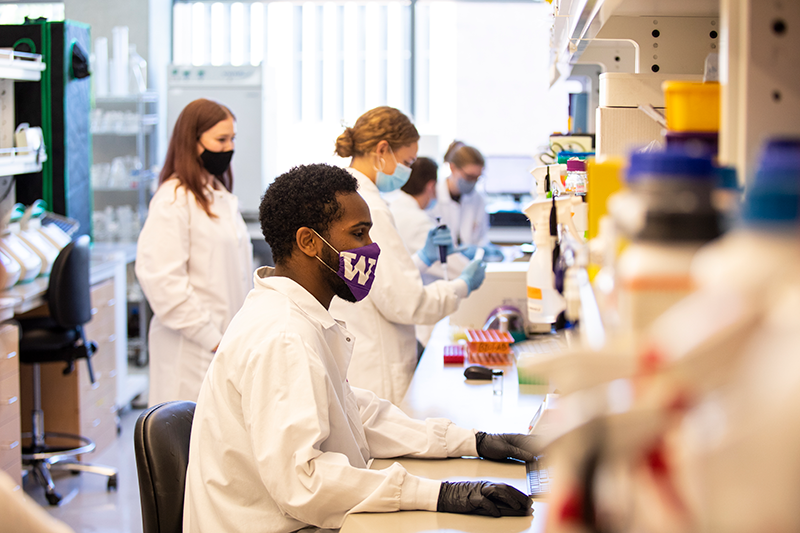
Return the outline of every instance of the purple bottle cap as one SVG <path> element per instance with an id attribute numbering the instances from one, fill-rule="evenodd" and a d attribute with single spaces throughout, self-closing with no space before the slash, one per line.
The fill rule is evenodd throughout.
<path id="1" fill-rule="evenodd" d="M 568 160 L 566 164 L 567 166 L 567 171 L 586 171 L 585 161 L 575 158 Z"/>

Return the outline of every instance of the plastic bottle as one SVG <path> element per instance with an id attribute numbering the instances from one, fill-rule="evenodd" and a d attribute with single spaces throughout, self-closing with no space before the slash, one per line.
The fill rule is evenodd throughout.
<path id="1" fill-rule="evenodd" d="M 143 93 L 147 91 L 147 61 L 137 53 L 137 48 L 135 44 L 129 44 L 129 66 L 130 70 L 129 83 L 129 93 L 134 94 Z"/>
<path id="2" fill-rule="evenodd" d="M 17 262 L 20 267 L 19 283 L 23 283 L 31 281 L 39 275 L 42 271 L 42 259 L 18 236 L 19 228 L 19 221 L 24 211 L 14 207 L 10 214 L 10 220 L 5 231 L 0 239 L 0 249 Z"/>
<path id="3" fill-rule="evenodd" d="M 661 439 L 675 450 L 664 461 L 670 465 L 672 479 L 679 479 L 684 508 L 691 509 L 696 526 L 683 529 L 726 531 L 753 531 L 768 521 L 774 531 L 800 531 L 800 520 L 795 503 L 800 490 L 796 476 L 800 462 L 791 451 L 800 447 L 800 360 L 797 356 L 800 339 L 800 277 L 797 266 L 800 262 L 800 138 L 769 141 L 761 153 L 756 174 L 749 179 L 739 221 L 732 230 L 697 253 L 691 269 L 699 290 L 663 316 L 650 333 L 668 368 L 658 391 L 679 375 L 680 398 L 692 398 L 682 420 L 671 421 L 672 433 Z M 769 491 L 753 491 L 752 482 L 731 475 L 744 458 Z M 669 399 L 676 397 L 660 391 L 661 397 Z M 674 413 L 674 403 L 665 408 Z"/>
<path id="4" fill-rule="evenodd" d="M 692 291 L 694 286 L 691 276 L 691 263 L 697 250 L 704 244 L 720 234 L 718 216 L 711 203 L 711 194 L 715 181 L 715 174 L 710 159 L 690 157 L 682 152 L 633 153 L 628 173 L 628 180 L 632 193 L 641 206 L 643 216 L 639 227 L 629 236 L 631 243 L 621 254 L 617 266 L 618 309 L 621 329 L 625 339 L 636 342 L 640 336 L 657 317 Z"/>
<path id="5" fill-rule="evenodd" d="M 0 267 L 3 271 L 3 275 L 0 278 L 2 280 L 2 284 L 0 287 L 4 290 L 11 288 L 19 280 L 21 273 L 21 266 L 12 256 L 7 254 L 0 249 Z"/>
<path id="6" fill-rule="evenodd" d="M 588 181 L 587 178 L 585 162 L 577 158 L 572 158 L 567 161 L 567 175 L 565 183 L 565 187 L 567 192 L 572 195 L 584 197 L 586 196 L 587 186 Z"/>
<path id="7" fill-rule="evenodd" d="M 18 204 L 24 213 L 19 222 L 20 229 L 18 235 L 40 258 L 42 262 L 42 266 L 41 275 L 49 275 L 56 258 L 59 253 L 59 249 L 38 230 L 41 226 L 41 222 L 40 217 L 44 214 L 44 210 L 41 204 L 34 204 L 25 209 L 22 204 Z"/>
<path id="8" fill-rule="evenodd" d="M 556 224 L 555 220 L 551 221 L 551 212 L 559 203 L 568 202 L 569 198 L 562 198 L 554 201 L 547 199 L 536 201 L 529 205 L 524 211 L 532 223 L 533 239 L 536 249 L 530 259 L 527 278 L 528 316 L 527 333 L 550 333 L 559 315 L 565 309 L 565 302 L 561 295 L 555 288 L 555 278 L 553 270 L 553 251 L 557 237 L 551 234 L 551 223 Z"/>

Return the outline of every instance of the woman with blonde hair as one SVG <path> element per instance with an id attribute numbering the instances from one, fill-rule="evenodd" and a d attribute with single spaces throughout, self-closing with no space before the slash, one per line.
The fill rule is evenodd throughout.
<path id="1" fill-rule="evenodd" d="M 485 166 L 485 160 L 478 150 L 459 141 L 454 141 L 449 147 L 444 157 L 445 163 L 449 164 L 451 175 L 437 183 L 437 203 L 430 213 L 432 217 L 437 217 L 451 229 L 456 245 L 484 246 L 488 244 L 488 236 L 489 220 L 486 212 L 484 198 L 475 188 Z"/>
<path id="2" fill-rule="evenodd" d="M 466 267 L 459 278 L 451 281 L 440 280 L 424 287 L 419 273 L 423 264 L 429 266 L 438 260 L 438 245 L 453 245 L 449 232 L 437 232 L 435 227 L 429 232 L 425 246 L 412 256 L 407 250 L 397 231 L 394 218 L 380 194 L 399 189 L 408 179 L 417 154 L 419 134 L 409 119 L 399 110 L 389 107 L 378 107 L 367 112 L 337 138 L 335 153 L 351 160 L 348 170 L 358 180 L 359 192 L 369 207 L 373 224 L 370 234 L 381 250 L 372 290 L 366 298 L 354 305 L 336 298 L 330 307 L 332 315 L 345 321 L 349 330 L 356 335 L 348 376 L 351 385 L 371 390 L 381 397 L 400 403 L 418 362 L 414 324 L 434 324 L 457 309 L 458 302 L 483 283 L 485 265 L 476 261 Z"/>
<path id="3" fill-rule="evenodd" d="M 228 108 L 212 100 L 198 99 L 187 105 L 177 119 L 160 176 L 158 189 L 150 202 L 148 215 L 138 241 L 135 272 L 153 312 L 149 333 L 150 405 L 172 400 L 197 400 L 203 379 L 225 330 L 252 287 L 252 245 L 236 197 L 232 194 L 233 180 L 230 164 L 234 149 L 235 119 Z"/>

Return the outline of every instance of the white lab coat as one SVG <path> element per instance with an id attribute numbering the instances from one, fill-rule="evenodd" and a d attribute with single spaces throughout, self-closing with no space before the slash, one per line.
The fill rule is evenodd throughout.
<path id="1" fill-rule="evenodd" d="M 417 364 L 417 354 L 414 324 L 433 324 L 455 311 L 460 300 L 467 296 L 468 288 L 464 280 L 439 281 L 423 286 L 419 270 L 419 263 L 408 252 L 396 229 L 394 220 L 387 204 L 381 197 L 376 185 L 362 173 L 352 168 L 346 169 L 358 180 L 359 192 L 370 209 L 373 225 L 369 235 L 380 247 L 381 251 L 376 268 L 375 279 L 369 295 L 363 300 L 354 304 L 335 298 L 331 305 L 331 315 L 345 321 L 358 340 L 355 346 L 348 377 L 354 386 L 371 390 L 381 397 L 398 404 L 404 395 Z"/>
<path id="2" fill-rule="evenodd" d="M 414 254 L 424 247 L 429 230 L 436 224 L 420 206 L 414 197 L 402 191 L 397 191 L 390 201 L 389 205 L 396 224 L 397 231 L 410 254 Z M 421 276 L 424 286 L 443 278 L 443 268 L 441 262 L 437 261 L 428 267 L 419 261 L 417 265 L 420 269 Z M 449 279 L 456 279 L 469 262 L 463 254 L 458 253 L 449 255 L 447 265 Z M 415 330 L 416 338 L 423 346 L 427 345 L 433 330 L 434 325 L 416 325 Z"/>
<path id="3" fill-rule="evenodd" d="M 204 380 L 193 421 L 186 485 L 183 529 L 186 533 L 251 532 L 287 533 L 310 525 L 325 528 L 339 528 L 348 513 L 436 509 L 440 482 L 416 477 L 396 463 L 384 470 L 368 470 L 371 459 L 405 456 L 444 458 L 450 456 L 476 455 L 474 431 L 458 427 L 444 419 L 413 420 L 392 404 L 365 390 L 351 388 L 345 376 L 356 338 L 305 289 L 289 278 L 272 276 L 274 269 L 262 266 L 255 274 L 255 287 L 231 323 Z"/>
<path id="4" fill-rule="evenodd" d="M 402 191 L 398 191 L 398 194 L 392 198 L 389 204 L 390 209 L 396 224 L 397 231 L 405 245 L 409 253 L 413 254 L 425 246 L 428 232 L 436 224 L 423 209 L 421 209 L 416 199 L 412 196 Z"/>
<path id="5" fill-rule="evenodd" d="M 459 202 L 454 201 L 450 195 L 447 179 L 437 181 L 437 204 L 428 212 L 434 221 L 439 216 L 442 223 L 447 224 L 451 231 L 456 245 L 469 245 L 484 246 L 488 244 L 489 218 L 485 208 L 485 202 L 483 197 L 476 189 L 467 195 L 462 195 Z"/>
<path id="6" fill-rule="evenodd" d="M 18 489 L 15 481 L 4 471 L 0 470 L 0 516 L 2 520 L 0 531 L 9 532 L 42 533 L 74 533 L 73 529 L 63 522 L 52 516 L 38 503 L 28 496 L 24 490 Z M 8 443 L 3 445 L 8 447 Z"/>
<path id="7" fill-rule="evenodd" d="M 135 272 L 153 312 L 149 333 L 149 405 L 174 400 L 196 401 L 204 375 L 214 355 L 212 350 L 216 347 L 234 314 L 238 311 L 252 285 L 252 245 L 235 196 L 219 185 L 219 189 L 206 189 L 213 199 L 211 210 L 218 218 L 210 218 L 194 199 L 193 194 L 179 185 L 178 179 L 170 179 L 160 186 L 150 203 L 149 212 L 138 241 Z"/>

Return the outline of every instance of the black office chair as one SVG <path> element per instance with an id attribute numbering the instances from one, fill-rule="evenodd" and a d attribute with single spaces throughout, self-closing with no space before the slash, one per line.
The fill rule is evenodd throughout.
<path id="1" fill-rule="evenodd" d="M 196 403 L 188 401 L 171 401 L 154 406 L 141 414 L 136 423 L 134 433 L 134 445 L 137 467 L 142 511 L 143 533 L 182 533 L 183 509 L 186 475 L 188 465 L 190 437 Z"/>
<path id="2" fill-rule="evenodd" d="M 66 366 L 63 373 L 68 374 L 74 370 L 76 359 L 86 359 L 90 380 L 95 383 L 91 363 L 91 357 L 97 349 L 97 344 L 86 339 L 83 326 L 92 319 L 89 278 L 90 260 L 89 237 L 84 234 L 61 250 L 52 267 L 46 298 L 49 309 L 49 316 L 24 319 L 19 320 L 21 327 L 21 337 L 19 347 L 20 363 L 32 365 L 33 389 L 32 431 L 22 435 L 23 439 L 30 439 L 30 444 L 22 448 L 23 463 L 45 489 L 48 502 L 55 506 L 63 499 L 56 491 L 51 475 L 51 469 L 67 470 L 75 473 L 86 472 L 108 476 L 107 489 L 115 489 L 117 484 L 117 470 L 109 467 L 78 462 L 75 456 L 94 451 L 95 445 L 91 439 L 78 435 L 44 431 L 44 418 L 41 401 L 40 363 L 65 362 Z M 48 439 L 72 443 L 68 446 L 47 444 Z"/>

